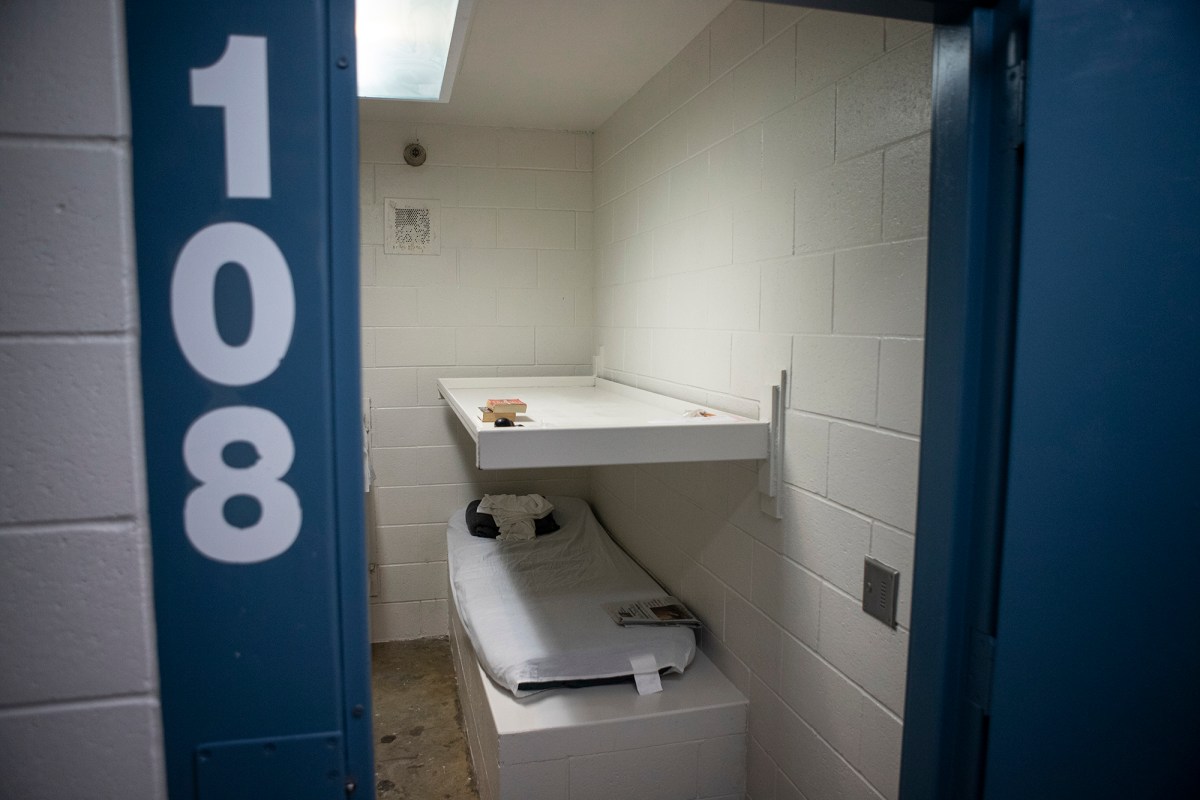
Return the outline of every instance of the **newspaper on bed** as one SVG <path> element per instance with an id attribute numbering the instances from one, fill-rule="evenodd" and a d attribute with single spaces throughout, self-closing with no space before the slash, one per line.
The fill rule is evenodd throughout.
<path id="1" fill-rule="evenodd" d="M 624 626 L 654 626 L 677 625 L 692 627 L 701 627 L 701 622 L 677 599 L 671 595 L 647 599 L 603 604 L 603 608 L 617 624 Z"/>

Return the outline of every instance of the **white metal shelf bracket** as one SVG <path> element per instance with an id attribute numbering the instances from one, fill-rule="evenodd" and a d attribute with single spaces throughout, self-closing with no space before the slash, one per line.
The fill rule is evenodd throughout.
<path id="1" fill-rule="evenodd" d="M 759 419 L 770 423 L 769 436 L 769 451 L 767 459 L 759 462 L 760 511 L 777 519 L 782 519 L 781 502 L 781 493 L 783 478 L 784 425 L 786 416 L 788 381 L 788 370 L 782 370 L 778 384 L 765 386 L 760 404 Z"/>

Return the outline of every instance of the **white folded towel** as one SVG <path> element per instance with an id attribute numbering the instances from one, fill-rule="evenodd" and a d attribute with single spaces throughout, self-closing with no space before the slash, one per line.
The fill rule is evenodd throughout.
<path id="1" fill-rule="evenodd" d="M 553 510 L 553 505 L 539 494 L 521 495 L 484 495 L 478 507 L 478 511 L 493 516 L 500 531 L 497 541 L 519 541 L 530 540 L 535 537 L 535 529 L 534 520 L 543 518 Z"/>

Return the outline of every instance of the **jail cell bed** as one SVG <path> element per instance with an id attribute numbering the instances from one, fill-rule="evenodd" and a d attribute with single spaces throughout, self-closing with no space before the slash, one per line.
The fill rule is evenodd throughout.
<path id="1" fill-rule="evenodd" d="M 453 515 L 448 525 L 451 637 L 460 698 L 477 779 L 482 798 L 607 798 L 616 796 L 718 798 L 744 793 L 747 700 L 696 647 L 692 631 L 685 628 L 628 629 L 616 625 L 602 608 L 602 603 L 661 595 L 664 591 L 609 538 L 584 500 L 551 496 L 561 530 L 528 542 L 502 542 L 470 536 L 463 509 Z M 575 681 L 631 675 L 649 654 L 661 675 L 662 692 L 639 694 L 631 681 L 574 688 L 541 688 Z"/>

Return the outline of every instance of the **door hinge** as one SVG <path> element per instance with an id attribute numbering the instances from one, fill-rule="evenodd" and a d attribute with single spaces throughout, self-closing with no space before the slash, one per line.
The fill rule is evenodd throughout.
<path id="1" fill-rule="evenodd" d="M 993 673 L 995 649 L 995 637 L 973 629 L 972 633 L 968 669 L 967 693 L 969 701 L 980 709 L 985 716 L 990 713 L 990 698 Z"/>
<path id="2" fill-rule="evenodd" d="M 1009 36 L 1006 58 L 1005 79 L 1005 113 L 1007 133 L 1007 146 L 1013 150 L 1025 144 L 1025 106 L 1027 61 L 1026 56 L 1025 36 L 1023 31 L 1013 30 Z"/>

